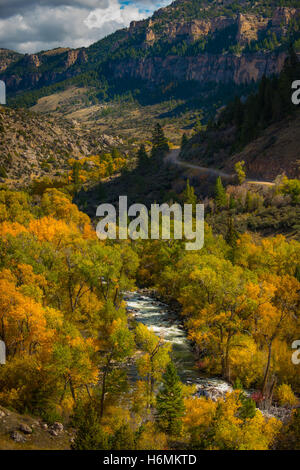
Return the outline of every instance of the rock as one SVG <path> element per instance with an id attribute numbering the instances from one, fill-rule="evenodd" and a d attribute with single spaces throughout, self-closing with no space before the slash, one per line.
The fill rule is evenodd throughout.
<path id="1" fill-rule="evenodd" d="M 52 436 L 57 437 L 58 436 L 58 432 L 53 429 L 50 429 L 49 432 Z"/>
<path id="2" fill-rule="evenodd" d="M 0 411 L 0 419 L 5 417 L 6 416 L 4 412 L 1 410 Z"/>
<path id="3" fill-rule="evenodd" d="M 42 423 L 41 425 L 42 429 L 47 430 L 48 429 L 48 425 L 46 423 Z"/>
<path id="4" fill-rule="evenodd" d="M 53 430 L 59 433 L 60 431 L 61 433 L 64 429 L 64 427 L 62 423 L 56 422 L 52 425 L 52 430 Z"/>
<path id="5" fill-rule="evenodd" d="M 21 423 L 19 427 L 19 430 L 23 432 L 25 434 L 32 434 L 32 428 L 28 425 L 24 423 Z"/>
<path id="6" fill-rule="evenodd" d="M 16 442 L 21 443 L 26 442 L 26 438 L 19 432 L 17 431 L 13 431 L 11 434 L 11 438 Z"/>

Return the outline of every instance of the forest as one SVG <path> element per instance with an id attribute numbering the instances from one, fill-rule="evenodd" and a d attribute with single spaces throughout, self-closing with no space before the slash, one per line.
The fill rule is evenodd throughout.
<path id="1" fill-rule="evenodd" d="M 300 234 L 300 161 L 285 152 L 290 134 L 296 128 L 299 110 L 291 101 L 291 83 L 300 78 L 300 66 L 297 55 L 300 45 L 299 18 L 294 15 L 278 28 L 257 28 L 257 39 L 239 42 L 240 14 L 259 16 L 259 21 L 273 21 L 277 7 L 299 7 L 297 0 L 230 1 L 178 0 L 145 20 L 116 32 L 87 47 L 81 47 L 73 63 L 66 49 L 60 54 L 37 53 L 40 77 L 28 54 L 19 57 L 5 68 L 20 89 L 9 89 L 8 105 L 29 108 L 45 97 L 78 88 L 68 102 L 44 112 L 54 119 L 38 132 L 39 111 L 1 113 L 0 134 L 4 143 L 0 171 L 0 347 L 5 343 L 6 361 L 0 360 L 0 447 L 80 450 L 185 450 L 300 450 Z M 158 204 L 191 204 L 194 220 L 196 203 L 205 205 L 204 245 L 200 250 L 186 251 L 186 239 L 99 239 L 96 232 L 98 204 L 115 203 L 121 195 L 127 195 L 129 203 Z M 255 58 L 259 80 L 196 80 L 192 72 L 173 81 L 173 68 L 163 81 L 135 77 L 135 74 L 112 73 L 119 64 L 146 58 L 184 57 L 192 62 L 203 54 L 219 57 L 210 76 L 216 79 L 220 64 L 228 59 L 241 62 Z M 159 328 L 147 327 L 129 304 L 132 297 L 145 295 L 154 310 L 159 303 L 164 306 L 169 327 L 177 329 L 189 348 L 192 372 L 201 380 L 216 380 L 227 386 L 220 394 L 209 393 L 196 382 L 185 378 L 175 352 L 176 344 L 166 339 Z M 221 17 L 229 19 L 228 26 L 202 34 L 177 33 L 172 37 L 169 27 L 193 20 L 213 22 Z M 278 60 L 290 45 L 281 74 L 264 76 L 262 70 L 272 53 Z M 12 432 L 22 432 L 19 442 L 4 424 L 17 415 L 24 423 Z M 68 110 L 69 125 L 65 134 L 54 124 L 63 109 Z M 281 135 L 283 159 L 266 153 Z M 261 139 L 265 148 L 242 156 L 247 146 Z M 32 438 L 39 432 L 47 434 L 48 442 L 34 446 Z M 281 166 L 274 178 L 266 175 L 272 161 Z M 104 133 L 107 117 L 116 122 L 113 132 Z M 37 143 L 24 139 L 36 131 L 42 135 Z M 24 421 L 29 417 L 36 422 L 29 432 Z M 266 137 L 266 130 L 278 124 L 272 135 Z M 55 427 L 65 432 L 63 444 Z M 83 134 L 88 141 L 78 149 Z M 55 136 L 46 141 L 53 125 Z M 154 41 L 145 36 L 147 31 L 155 36 Z"/>
<path id="2" fill-rule="evenodd" d="M 209 225 L 205 225 L 205 246 L 200 252 L 186 253 L 182 240 L 99 241 L 89 217 L 78 210 L 65 188 L 45 188 L 38 194 L 12 190 L 2 187 L 0 193 L 0 285 L 0 336 L 7 346 L 7 365 L 0 368 L 0 405 L 20 412 L 40 416 L 48 423 L 62 421 L 77 429 L 73 449 L 254 449 L 293 448 L 299 446 L 299 414 L 297 407 L 300 386 L 298 368 L 292 361 L 292 343 L 299 338 L 299 273 L 300 243 L 280 235 L 265 239 L 249 234 L 239 234 L 231 227 L 230 236 L 214 235 Z M 143 287 L 153 289 L 168 303 L 178 305 L 184 327 L 195 350 L 195 367 L 204 374 L 221 376 L 233 385 L 234 391 L 216 401 L 195 395 L 195 386 L 181 383 L 172 360 L 171 346 L 143 324 L 134 322 L 126 310 L 125 293 Z M 289 412 L 290 419 L 285 423 L 274 417 L 266 418 L 263 411 L 273 402 Z M 134 361 L 139 380 L 132 382 L 127 377 L 128 364 Z M 185 201 L 196 203 L 193 187 L 188 185 L 184 194 Z M 218 183 L 215 198 L 217 208 L 225 193 Z M 156 134 L 161 146 L 166 148 L 166 142 Z M 290 191 L 291 184 L 286 183 L 282 191 Z M 157 157 L 158 148 L 154 147 L 152 156 Z"/>

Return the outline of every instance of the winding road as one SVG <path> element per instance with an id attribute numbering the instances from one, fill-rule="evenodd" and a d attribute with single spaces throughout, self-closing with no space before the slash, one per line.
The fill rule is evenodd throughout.
<path id="1" fill-rule="evenodd" d="M 186 168 L 195 169 L 202 173 L 224 178 L 225 179 L 232 179 L 236 176 L 233 174 L 229 174 L 222 171 L 222 170 L 205 167 L 183 161 L 178 158 L 181 149 L 177 148 L 172 150 L 166 155 L 165 160 L 166 163 L 172 163 L 176 165 L 181 166 Z M 273 186 L 275 183 L 264 181 L 246 179 L 245 182 L 252 184 L 267 186 Z"/>

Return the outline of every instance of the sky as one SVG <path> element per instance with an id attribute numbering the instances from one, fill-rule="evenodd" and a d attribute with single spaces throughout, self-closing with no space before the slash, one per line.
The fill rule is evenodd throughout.
<path id="1" fill-rule="evenodd" d="M 43 50 L 47 50 L 62 46 L 74 48 L 85 46 L 86 47 L 118 29 L 126 27 L 134 20 L 139 20 L 149 17 L 157 9 L 171 3 L 171 0 L 42 0 L 0 0 L 0 47 L 17 51 L 23 53 L 33 53 Z"/>

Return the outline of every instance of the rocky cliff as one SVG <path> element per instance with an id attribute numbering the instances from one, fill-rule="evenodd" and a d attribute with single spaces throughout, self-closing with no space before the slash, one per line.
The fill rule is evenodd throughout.
<path id="1" fill-rule="evenodd" d="M 110 65 L 110 71 L 112 76 L 117 79 L 126 77 L 139 78 L 154 84 L 175 80 L 178 81 L 189 81 L 193 80 L 201 82 L 229 82 L 233 81 L 237 84 L 248 82 L 252 80 L 257 81 L 261 78 L 263 74 L 270 75 L 279 73 L 282 68 L 286 56 L 286 52 L 276 53 L 265 53 L 260 52 L 253 54 L 243 54 L 239 55 L 231 54 L 222 55 L 208 54 L 203 54 L 196 57 L 189 57 L 167 56 L 166 58 L 156 57 L 120 61 Z"/>
<path id="2" fill-rule="evenodd" d="M 59 48 L 57 49 L 36 54 L 27 54 L 23 55 L 17 54 L 8 61 L 2 55 L 2 71 L 1 68 L 1 53 L 0 56 L 0 71 L 4 72 L 1 77 L 5 80 L 8 90 L 30 89 L 42 84 L 47 85 L 67 78 L 76 75 L 81 71 L 80 67 L 88 61 L 87 54 L 83 48 L 74 50 L 70 49 Z"/>
<path id="3" fill-rule="evenodd" d="M 59 49 L 24 56 L 0 53 L 0 78 L 6 81 L 8 92 L 11 95 L 18 91 L 44 87 L 86 73 L 98 73 L 106 75 L 107 80 L 123 78 L 136 78 L 148 81 L 152 84 L 164 83 L 170 81 L 181 81 L 192 80 L 210 82 L 226 82 L 233 81 L 237 84 L 260 79 L 264 73 L 269 75 L 280 71 L 289 44 L 299 37 L 300 9 L 290 6 L 277 7 L 276 2 L 265 2 L 261 0 L 255 3 L 245 0 L 238 3 L 228 1 L 178 0 L 168 7 L 160 9 L 149 19 L 131 23 L 129 28 L 118 31 L 87 48 L 73 49 Z"/>

